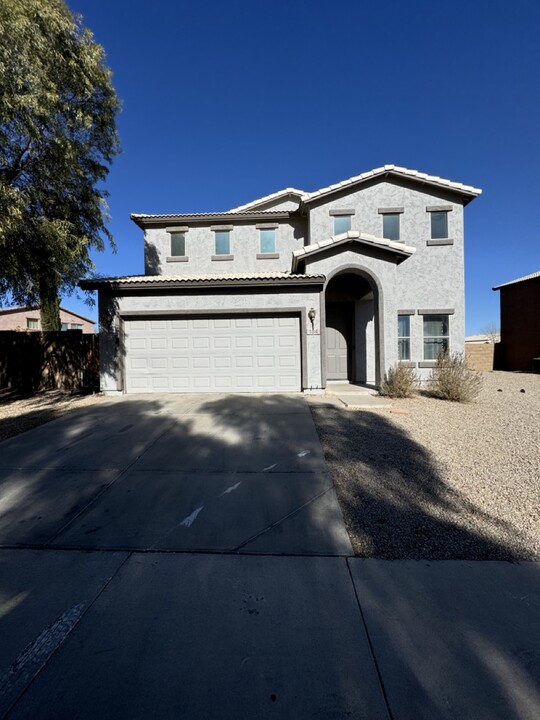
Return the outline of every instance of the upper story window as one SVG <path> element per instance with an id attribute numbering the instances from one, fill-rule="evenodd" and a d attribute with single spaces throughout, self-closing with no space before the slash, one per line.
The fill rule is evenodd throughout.
<path id="1" fill-rule="evenodd" d="M 83 324 L 73 323 L 71 325 L 71 329 L 74 330 L 83 330 Z"/>
<path id="2" fill-rule="evenodd" d="M 334 218 L 334 227 L 333 234 L 336 235 L 347 232 L 351 229 L 351 215 L 335 215 Z"/>
<path id="3" fill-rule="evenodd" d="M 230 255 L 230 230 L 215 230 L 215 255 Z"/>
<path id="4" fill-rule="evenodd" d="M 445 239 L 449 238 L 448 225 L 448 214 L 453 210 L 452 206 L 435 206 L 426 208 L 427 212 L 429 212 L 431 216 L 431 239 L 435 240 L 440 239 Z"/>
<path id="5" fill-rule="evenodd" d="M 431 213 L 431 239 L 442 239 L 448 237 L 448 214 L 445 210 L 444 212 L 435 212 Z"/>
<path id="6" fill-rule="evenodd" d="M 400 241 L 400 215 L 397 213 L 384 213 L 383 216 L 383 238 L 394 241 Z"/>
<path id="7" fill-rule="evenodd" d="M 424 355 L 424 360 L 437 360 L 440 353 L 448 351 L 449 347 L 449 315 L 443 314 L 423 315 Z"/>
<path id="8" fill-rule="evenodd" d="M 272 229 L 260 229 L 260 254 L 272 254 L 276 253 L 276 231 L 273 227 Z"/>
<path id="9" fill-rule="evenodd" d="M 400 241 L 400 216 L 404 211 L 403 207 L 394 207 L 390 208 L 379 208 L 378 213 L 383 215 L 382 223 L 383 227 L 382 232 L 382 237 L 389 240 L 396 241 Z"/>
<path id="10" fill-rule="evenodd" d="M 337 235 L 348 232 L 351 228 L 351 222 L 352 218 L 355 214 L 355 209 L 353 208 L 347 209 L 341 208 L 339 209 L 333 209 L 329 211 L 329 215 L 333 217 L 333 235 Z"/>
<path id="11" fill-rule="evenodd" d="M 38 319 L 28 318 L 27 319 L 27 329 L 33 330 L 37 330 L 38 328 Z"/>
<path id="12" fill-rule="evenodd" d="M 60 326 L 61 331 L 67 331 L 69 328 L 69 324 L 67 323 L 61 323 L 61 328 Z"/>
<path id="13" fill-rule="evenodd" d="M 170 232 L 171 242 L 171 257 L 185 257 L 185 232 L 176 232 L 172 231 L 174 232 Z"/>
<path id="14" fill-rule="evenodd" d="M 398 357 L 399 361 L 409 361 L 411 357 L 410 352 L 410 315 L 398 315 Z"/>

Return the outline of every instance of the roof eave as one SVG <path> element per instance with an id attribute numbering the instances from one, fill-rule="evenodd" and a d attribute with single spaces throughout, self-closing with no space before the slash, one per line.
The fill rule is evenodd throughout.
<path id="1" fill-rule="evenodd" d="M 169 289 L 179 287 L 211 288 L 220 287 L 263 286 L 289 286 L 312 285 L 324 285 L 326 279 L 324 275 L 308 275 L 304 277 L 292 278 L 268 278 L 246 279 L 214 280 L 180 280 L 157 282 L 147 282 L 143 281 L 137 282 L 126 282 L 110 280 L 82 280 L 78 283 L 80 288 L 87 290 L 98 290 L 106 287 L 112 290 L 151 289 Z"/>
<path id="2" fill-rule="evenodd" d="M 339 185 L 335 187 L 330 187 L 325 191 L 321 193 L 317 191 L 306 196 L 302 202 L 302 207 L 310 204 L 334 194 L 348 191 L 356 186 L 365 184 L 382 178 L 393 177 L 424 186 L 427 186 L 454 194 L 464 198 L 464 205 L 466 205 L 475 198 L 483 193 L 480 188 L 473 188 L 469 189 L 452 187 L 444 183 L 439 183 L 428 178 L 418 177 L 394 170 L 386 169 L 378 173 L 375 173 L 369 176 L 360 178 L 349 185 Z"/>
<path id="3" fill-rule="evenodd" d="M 202 223 L 227 221 L 250 220 L 268 220 L 289 219 L 291 211 L 282 211 L 259 211 L 239 212 L 186 214 L 164 215 L 156 216 L 137 214 L 131 214 L 130 219 L 139 227 L 144 230 L 145 228 L 166 225 L 193 223 L 202 222 Z"/>
<path id="4" fill-rule="evenodd" d="M 367 238 L 363 238 L 356 235 L 355 231 L 349 231 L 341 236 L 336 236 L 337 239 L 333 242 L 316 243 L 317 246 L 310 250 L 302 252 L 294 251 L 293 256 L 291 272 L 296 273 L 301 263 L 313 256 L 326 251 L 332 248 L 337 248 L 345 244 L 352 243 L 358 243 L 367 247 L 374 248 L 394 255 L 397 259 L 398 264 L 410 257 L 416 252 L 416 248 L 405 246 L 401 248 L 385 243 L 374 242 Z"/>

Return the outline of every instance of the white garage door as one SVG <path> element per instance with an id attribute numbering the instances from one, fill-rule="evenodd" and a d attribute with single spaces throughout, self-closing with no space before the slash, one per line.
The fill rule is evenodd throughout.
<path id="1" fill-rule="evenodd" d="M 301 389 L 301 363 L 299 318 L 292 316 L 231 317 L 150 319 L 125 320 L 126 372 L 126 392 L 242 392 L 297 391 Z"/>

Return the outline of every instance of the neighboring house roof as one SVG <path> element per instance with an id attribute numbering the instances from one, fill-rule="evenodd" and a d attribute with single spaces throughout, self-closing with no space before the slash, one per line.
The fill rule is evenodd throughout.
<path id="1" fill-rule="evenodd" d="M 5 315 L 14 313 L 27 312 L 39 312 L 40 310 L 39 306 L 30 307 L 28 306 L 18 306 L 16 307 L 0 309 L 0 315 Z M 64 307 L 60 306 L 59 310 L 79 318 L 83 320 L 92 324 L 95 324 L 96 321 L 81 315 L 71 310 Z"/>
<path id="2" fill-rule="evenodd" d="M 193 221 L 203 221 L 216 219 L 221 220 L 225 220 L 229 219 L 234 220 L 244 219 L 253 220 L 259 217 L 263 219 L 283 219 L 289 217 L 290 212 L 283 210 L 271 210 L 265 211 L 260 210 L 256 211 L 234 212 L 233 211 L 200 213 L 178 214 L 131 214 L 130 217 L 138 226 L 144 229 L 145 226 L 153 224 L 163 224 L 164 222 Z"/>
<path id="3" fill-rule="evenodd" d="M 416 181 L 422 184 L 428 185 L 453 191 L 465 197 L 467 202 L 482 193 L 481 189 L 466 185 L 436 176 L 431 175 L 391 164 L 388 164 L 383 166 L 313 192 L 304 196 L 303 201 L 306 204 L 325 196 L 337 192 L 355 185 L 364 183 L 379 177 L 393 177 Z"/>
<path id="4" fill-rule="evenodd" d="M 498 333 L 492 334 L 494 335 L 481 334 L 469 336 L 465 337 L 465 343 L 474 344 L 492 344 L 494 341 L 494 337 L 496 338 L 500 337 Z"/>
<path id="5" fill-rule="evenodd" d="M 306 275 L 302 274 L 298 275 L 286 272 L 255 272 L 253 273 L 238 273 L 203 275 L 149 275 L 116 277 L 81 280 L 79 284 L 83 289 L 92 289 L 106 285 L 114 287 L 137 287 L 146 286 L 161 287 L 202 285 L 207 286 L 251 285 L 270 284 L 323 284 L 326 279 L 323 274 Z"/>
<path id="6" fill-rule="evenodd" d="M 528 280 L 535 279 L 540 277 L 540 271 L 528 275 L 509 282 L 500 285 L 493 288 L 493 290 L 497 290 L 501 288 L 527 281 Z"/>
<path id="7" fill-rule="evenodd" d="M 306 192 L 293 188 L 285 188 L 285 189 L 278 191 L 245 204 L 234 208 L 229 212 L 235 212 L 235 213 L 248 210 L 272 201 L 276 201 L 283 200 L 289 197 L 293 196 L 301 200 L 306 196 Z"/>
<path id="8" fill-rule="evenodd" d="M 357 231 L 349 231 L 319 242 L 305 246 L 297 250 L 293 251 L 293 264 L 292 268 L 293 272 L 297 270 L 299 263 L 307 257 L 318 253 L 331 247 L 354 241 L 360 244 L 377 247 L 394 253 L 405 258 L 410 256 L 416 252 L 416 248 L 404 244 Z"/>

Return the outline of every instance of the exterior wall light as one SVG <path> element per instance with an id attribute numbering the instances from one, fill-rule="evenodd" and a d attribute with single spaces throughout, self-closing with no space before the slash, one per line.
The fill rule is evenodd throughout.
<path id="1" fill-rule="evenodd" d="M 308 315 L 308 317 L 312 325 L 312 329 L 314 329 L 314 323 L 316 315 L 316 311 L 313 307 L 309 310 Z"/>

